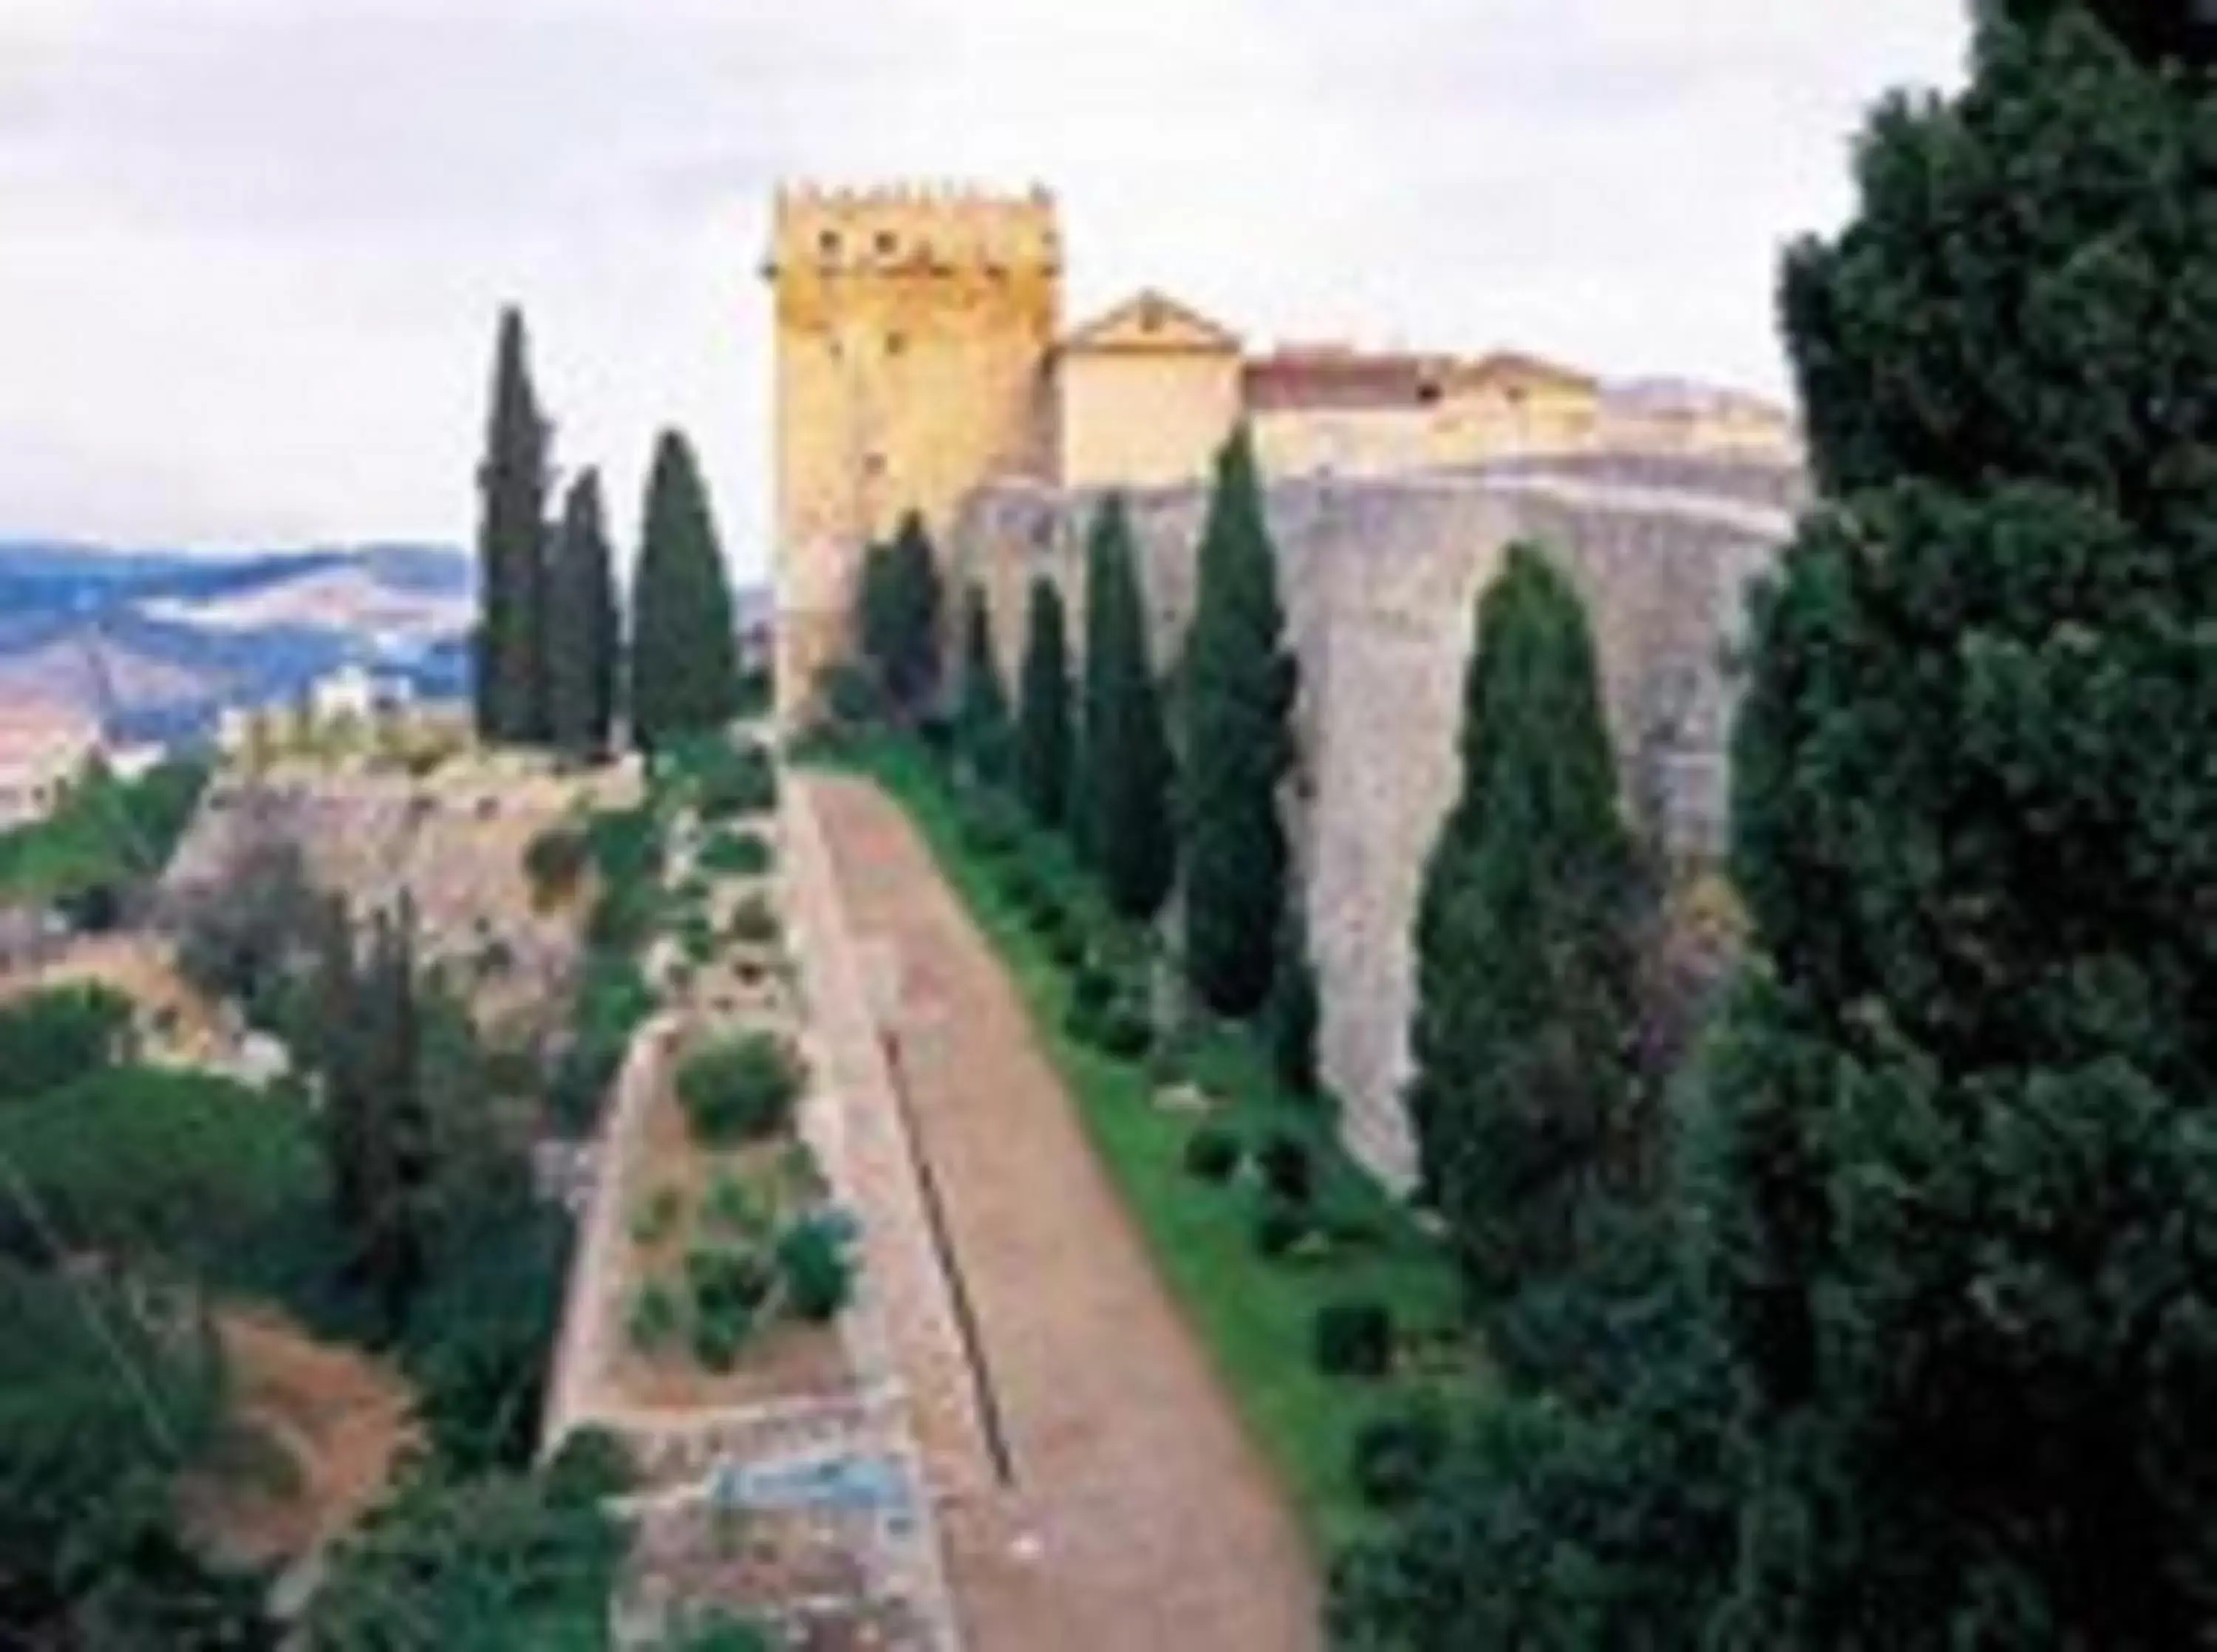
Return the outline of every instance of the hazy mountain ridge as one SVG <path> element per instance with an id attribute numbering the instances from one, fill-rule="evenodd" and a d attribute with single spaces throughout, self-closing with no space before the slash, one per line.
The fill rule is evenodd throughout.
<path id="1" fill-rule="evenodd" d="M 207 731 L 224 708 L 289 700 L 316 678 L 351 661 L 408 679 L 420 693 L 443 697 L 465 692 L 475 582 L 472 561 L 454 549 L 396 543 L 223 556 L 46 541 L 0 540 L 0 698 L 65 702 L 98 718 L 114 738 L 186 738 Z"/>

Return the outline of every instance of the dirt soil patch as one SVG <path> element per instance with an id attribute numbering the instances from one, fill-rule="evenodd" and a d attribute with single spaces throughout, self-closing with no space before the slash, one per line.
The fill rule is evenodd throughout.
<path id="1" fill-rule="evenodd" d="M 188 1529 L 218 1553 L 237 1563 L 259 1564 L 300 1556 L 344 1530 L 381 1495 L 403 1451 L 417 1439 L 408 1387 L 393 1371 L 358 1351 L 318 1341 L 297 1327 L 261 1310 L 225 1310 L 218 1316 L 234 1397 L 230 1415 L 207 1457 L 184 1476 L 178 1489 L 180 1509 Z"/>

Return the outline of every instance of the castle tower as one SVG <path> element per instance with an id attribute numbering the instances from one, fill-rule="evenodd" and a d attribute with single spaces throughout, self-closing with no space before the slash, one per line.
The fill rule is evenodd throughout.
<path id="1" fill-rule="evenodd" d="M 914 185 L 863 191 L 781 190 L 767 269 L 775 302 L 775 409 L 778 681 L 782 710 L 788 713 L 811 699 L 823 666 L 844 654 L 862 547 L 890 534 L 906 509 L 920 510 L 940 545 L 956 505 L 977 485 L 997 476 L 1048 476 L 1055 446 L 1046 365 L 1059 327 L 1060 253 L 1053 200 L 1043 189 L 1015 198 Z"/>

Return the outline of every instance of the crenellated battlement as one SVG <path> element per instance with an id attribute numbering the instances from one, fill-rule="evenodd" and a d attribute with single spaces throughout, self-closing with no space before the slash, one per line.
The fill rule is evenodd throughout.
<path id="1" fill-rule="evenodd" d="M 943 273 L 966 271 L 1057 270 L 1061 258 L 1053 197 L 1043 186 L 1015 194 L 953 180 L 917 180 L 858 188 L 802 182 L 781 187 L 775 194 L 769 267 L 772 275 Z"/>

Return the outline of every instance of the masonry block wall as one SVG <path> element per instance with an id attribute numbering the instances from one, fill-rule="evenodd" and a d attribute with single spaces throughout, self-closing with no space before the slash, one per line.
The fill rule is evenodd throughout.
<path id="1" fill-rule="evenodd" d="M 1343 483 L 1312 480 L 1273 485 L 1266 501 L 1302 684 L 1298 710 L 1302 757 L 1288 799 L 1323 1002 L 1320 1057 L 1326 1079 L 1343 1099 L 1349 1145 L 1389 1180 L 1406 1182 L 1414 1157 L 1402 1101 L 1414 987 L 1411 933 L 1425 858 L 1456 786 L 1460 706 L 1477 599 L 1514 539 L 1535 539 L 1558 556 L 1589 603 L 1626 787 L 1644 828 L 1678 852 L 1713 854 L 1721 847 L 1732 684 L 1726 662 L 1741 622 L 1744 592 L 1788 534 L 1799 487 L 1775 472 L 1645 460 L 1633 465 L 1528 463 L 1491 470 Z M 982 488 L 956 514 L 951 547 L 959 571 L 985 589 L 1010 681 L 1015 681 L 1028 583 L 1041 575 L 1061 588 L 1082 638 L 1082 545 L 1098 496 L 1019 482 Z M 1193 606 L 1193 552 L 1207 499 L 1197 486 L 1130 495 L 1160 671 L 1170 668 Z"/>

